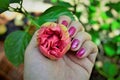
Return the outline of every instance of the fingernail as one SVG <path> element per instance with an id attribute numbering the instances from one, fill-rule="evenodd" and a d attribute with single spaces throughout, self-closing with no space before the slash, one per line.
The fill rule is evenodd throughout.
<path id="1" fill-rule="evenodd" d="M 73 36 L 76 30 L 75 27 L 71 26 L 73 27 L 69 27 L 71 28 L 67 31 L 69 32 L 70 36 Z"/>
<path id="2" fill-rule="evenodd" d="M 71 47 L 73 49 L 77 48 L 80 42 L 78 39 L 74 39 L 72 42 Z"/>
<path id="3" fill-rule="evenodd" d="M 62 23 L 63 25 L 67 26 L 68 24 L 69 23 L 65 20 L 63 20 Z"/>
<path id="4" fill-rule="evenodd" d="M 82 57 L 85 52 L 85 50 L 86 49 L 82 48 L 76 53 L 76 55 L 78 58 Z"/>

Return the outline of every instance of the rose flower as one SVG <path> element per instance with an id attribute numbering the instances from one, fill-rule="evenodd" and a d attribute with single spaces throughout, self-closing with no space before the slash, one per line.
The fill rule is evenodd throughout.
<path id="1" fill-rule="evenodd" d="M 41 26 L 41 27 L 38 31 L 37 35 L 38 47 L 41 53 L 45 56 L 51 59 L 55 60 L 61 58 L 70 48 L 71 43 L 71 39 L 70 39 L 68 31 L 66 27 L 67 26 L 65 26 L 61 24 L 57 24 L 52 22 L 48 22 L 44 24 Z"/>

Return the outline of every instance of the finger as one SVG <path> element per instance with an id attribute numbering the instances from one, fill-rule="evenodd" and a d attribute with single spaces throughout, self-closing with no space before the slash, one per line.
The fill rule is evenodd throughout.
<path id="1" fill-rule="evenodd" d="M 73 38 L 77 33 L 77 32 L 82 31 L 84 31 L 84 29 L 81 23 L 77 21 L 72 21 L 68 29 L 68 31 L 71 37 Z"/>
<path id="2" fill-rule="evenodd" d="M 78 32 L 74 38 L 73 38 L 71 46 L 71 50 L 73 51 L 77 51 L 82 45 L 85 41 L 90 40 L 91 40 L 91 37 L 88 33 L 84 32 Z"/>
<path id="3" fill-rule="evenodd" d="M 71 18 L 67 16 L 63 15 L 65 16 L 60 16 L 58 20 L 58 23 L 61 24 L 65 25 L 66 27 L 69 26 L 70 22 L 71 22 Z"/>
<path id="4" fill-rule="evenodd" d="M 89 55 L 88 54 L 88 59 L 94 64 L 98 53 L 96 50 L 96 52 Z"/>
<path id="5" fill-rule="evenodd" d="M 92 53 L 97 53 L 98 51 L 98 49 L 96 45 L 91 41 L 85 41 L 79 50 L 77 51 L 76 56 L 79 58 L 84 58 L 91 54 Z"/>
<path id="6" fill-rule="evenodd" d="M 98 52 L 98 50 L 95 44 L 91 41 L 85 41 L 85 42 L 82 46 L 83 49 L 84 47 L 85 51 L 83 50 L 82 52 L 84 53 L 83 56 L 78 57 L 80 56 L 76 56 L 79 58 L 77 58 L 71 53 L 72 54 L 67 54 L 67 55 L 70 59 L 70 60 L 79 65 L 83 68 L 90 74 L 91 74 L 92 69 L 94 65 L 95 60 Z M 75 53 L 74 51 L 73 53 Z M 87 46 L 88 46 L 88 47 L 87 48 Z M 80 47 L 80 49 L 81 49 L 81 48 Z M 89 50 L 89 48 L 90 48 L 90 49 Z"/>
<path id="7" fill-rule="evenodd" d="M 67 54 L 67 55 L 71 61 L 75 63 L 75 64 L 79 64 L 77 65 L 81 67 L 90 75 L 91 72 L 94 64 L 87 58 L 88 57 L 80 59 L 75 57 L 73 54 Z"/>

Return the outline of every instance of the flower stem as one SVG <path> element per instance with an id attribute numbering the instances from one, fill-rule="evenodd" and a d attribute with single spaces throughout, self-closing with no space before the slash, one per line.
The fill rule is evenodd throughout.
<path id="1" fill-rule="evenodd" d="M 18 3 L 20 6 L 21 7 L 14 8 L 10 6 L 9 7 L 9 11 L 14 12 L 22 13 L 24 15 L 30 20 L 31 24 L 31 25 L 35 25 L 35 26 L 38 30 L 39 26 L 35 21 L 34 17 L 32 16 L 31 15 L 31 14 L 27 12 L 25 8 L 22 6 L 23 2 L 23 0 L 20 1 L 22 2 Z M 29 30 L 30 25 L 29 27 L 28 25 L 28 29 L 25 30 L 25 32 L 28 32 Z"/>

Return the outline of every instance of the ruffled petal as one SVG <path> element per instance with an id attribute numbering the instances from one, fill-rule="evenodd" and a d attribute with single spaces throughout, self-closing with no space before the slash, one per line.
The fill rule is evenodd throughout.
<path id="1" fill-rule="evenodd" d="M 39 29 L 37 38 L 38 42 L 38 46 L 43 55 L 44 55 L 49 58 L 52 59 L 58 59 L 60 58 L 69 50 L 71 42 L 70 37 L 67 35 L 69 35 L 68 31 L 66 27 L 62 25 L 54 23 L 50 22 L 52 23 L 48 22 L 50 23 L 46 23 L 41 26 L 41 29 Z"/>

